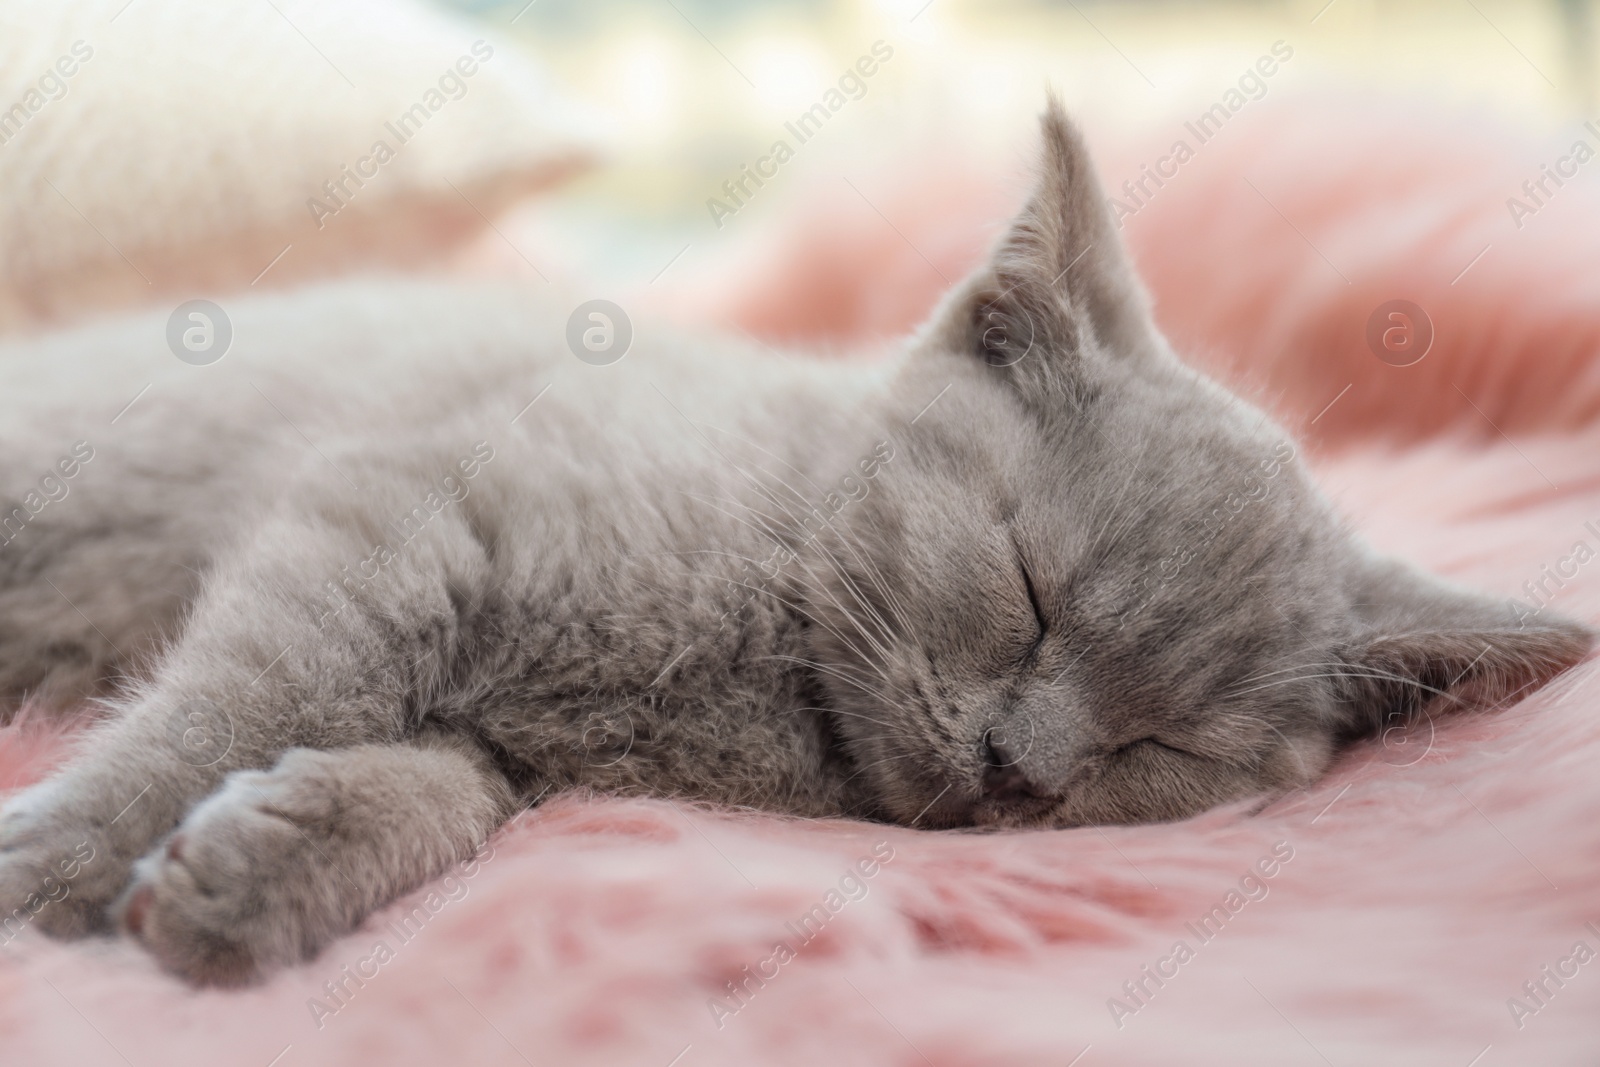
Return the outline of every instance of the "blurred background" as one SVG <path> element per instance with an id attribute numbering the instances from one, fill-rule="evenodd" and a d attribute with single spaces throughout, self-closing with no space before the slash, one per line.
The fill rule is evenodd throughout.
<path id="1" fill-rule="evenodd" d="M 1353 387 L 1315 433 L 1354 434 L 1394 404 L 1393 432 L 1420 432 L 1454 416 L 1459 383 L 1436 357 L 1397 377 L 1370 352 L 1364 329 L 1376 306 L 1404 299 L 1430 311 L 1442 353 L 1492 345 L 1508 314 L 1537 314 L 1542 360 L 1590 360 L 1586 242 L 1600 208 L 1600 102 L 1596 0 L 402 0 L 0 0 L 0 334 L 55 328 L 129 308 L 162 311 L 199 297 L 219 302 L 361 272 L 445 272 L 512 281 L 560 309 L 609 298 L 641 321 L 661 318 L 834 352 L 903 337 L 984 254 L 1034 182 L 1038 116 L 1052 87 L 1083 128 L 1162 327 L 1185 355 L 1237 385 L 1260 378 L 1311 417 Z M 1486 379 L 1475 399 L 1504 428 L 1550 417 L 1503 381 Z M 1560 280 L 1511 293 L 1532 268 Z M 379 140 L 394 157 L 371 162 Z"/>
<path id="2" fill-rule="evenodd" d="M 755 220 L 773 217 L 817 187 L 859 177 L 908 147 L 939 138 L 1018 170 L 1032 149 L 1032 128 L 1047 86 L 1054 86 L 1074 113 L 1111 141 L 1165 143 L 1281 40 L 1294 54 L 1266 83 L 1273 98 L 1338 93 L 1439 102 L 1530 133 L 1530 140 L 1568 145 L 1568 129 L 1596 115 L 1596 0 L 926 0 L 609 0 L 580 4 L 555 0 L 450 0 L 450 5 L 512 36 L 611 122 L 615 138 L 613 163 L 557 192 L 564 224 L 610 239 L 589 245 L 598 269 L 650 276 L 688 243 L 676 272 Z M 724 181 L 761 156 L 795 119 L 822 96 L 878 40 L 894 49 L 859 100 L 853 99 L 733 218 L 716 227 L 707 203 Z M 1108 186 L 1123 176 L 1102 156 Z M 1537 171 L 1537 148 L 1526 162 Z"/>

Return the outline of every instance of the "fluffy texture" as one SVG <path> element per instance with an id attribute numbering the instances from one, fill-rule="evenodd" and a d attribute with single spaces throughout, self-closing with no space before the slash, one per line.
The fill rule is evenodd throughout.
<path id="1" fill-rule="evenodd" d="M 481 229 L 482 216 L 586 163 L 599 148 L 589 116 L 555 89 L 538 66 L 492 34 L 411 0 L 257 3 L 240 0 L 75 0 L 47 5 L 5 0 L 0 10 L 0 232 L 0 331 L 80 320 L 105 309 L 278 285 L 364 265 L 431 262 Z"/>
<path id="2" fill-rule="evenodd" d="M 1588 1063 L 1600 985 L 1574 944 L 1600 949 L 1592 906 L 1600 871 L 1592 766 L 1600 750 L 1591 663 L 1499 715 L 1439 720 L 1356 750 L 1314 787 L 1259 812 L 1222 811 L 1176 826 L 974 836 L 696 812 L 657 802 L 561 798 L 503 832 L 469 871 L 401 903 L 306 966 L 242 996 L 184 995 L 124 945 L 88 952 L 24 935 L 7 948 L 21 960 L 0 974 L 8 1045 L 23 1062 L 118 1062 L 116 1049 L 181 1063 L 227 1053 L 293 1062 L 472 1060 L 478 1062 L 884 1063 L 1196 1063 L 1375 1062 Z M 1600 520 L 1594 427 L 1553 418 L 1547 434 L 1485 444 L 1472 406 L 1431 393 L 1443 432 L 1399 450 L 1364 440 L 1394 436 L 1371 410 L 1316 461 L 1338 500 L 1381 545 L 1469 583 L 1513 596 L 1547 564 L 1570 574 L 1585 520 Z M 1315 280 L 1317 256 L 1288 228 L 1262 232 L 1251 259 L 1215 261 L 1177 287 L 1157 273 L 1157 311 L 1270 305 L 1306 347 L 1298 359 L 1273 358 L 1278 382 L 1296 381 L 1350 343 L 1340 330 L 1293 324 L 1345 299 L 1343 283 Z M 1395 133 L 1374 121 L 1339 145 L 1290 157 L 1351 202 L 1305 233 L 1313 245 L 1363 232 L 1380 291 L 1461 271 L 1452 249 L 1378 223 L 1361 230 L 1362 206 L 1393 196 L 1372 161 L 1392 158 Z M 1513 301 L 1501 307 L 1496 347 L 1438 343 L 1429 357 L 1453 374 L 1516 377 L 1522 402 L 1576 411 L 1596 402 L 1586 360 L 1543 361 L 1544 317 Z M 1583 283 L 1553 273 L 1593 209 L 1573 208 L 1567 226 L 1522 230 L 1493 281 L 1529 296 Z M 1563 611 L 1593 621 L 1600 613 L 1600 588 L 1582 563 L 1556 599 Z M 27 725 L 11 727 L 9 776 L 29 778 L 52 751 Z M 1254 313 L 1209 319 L 1215 341 L 1252 352 L 1261 332 Z M 1163 200 L 1184 239 L 1219 202 L 1197 197 L 1186 216 L 1176 184 Z M 1430 303 L 1435 320 L 1469 313 L 1468 275 Z M 1228 162 L 1249 174 L 1277 157 L 1264 139 Z M 1142 968 L 1171 968 L 1178 939 L 1192 950 L 1158 989 Z M 784 961 L 773 943 L 803 941 L 794 929 L 822 930 Z M 1435 202 L 1452 188 L 1443 170 L 1425 188 Z M 1492 243 L 1501 202 L 1476 223 Z M 738 1012 L 726 982 L 750 982 Z M 1464 215 L 1482 194 L 1462 190 Z M 342 966 L 371 975 L 359 988 Z M 1318 407 L 1288 407 L 1309 423 Z M 773 976 L 760 988 L 742 968 Z M 337 1001 L 322 985 L 345 983 Z"/>

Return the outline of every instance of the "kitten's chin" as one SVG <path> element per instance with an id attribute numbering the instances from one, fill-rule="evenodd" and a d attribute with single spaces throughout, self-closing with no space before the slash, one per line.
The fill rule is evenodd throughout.
<path id="1" fill-rule="evenodd" d="M 986 798 L 964 799 L 930 806 L 913 825 L 923 828 L 970 828 L 982 830 L 1035 829 L 1059 826 L 1063 805 L 1062 797 L 1028 797 L 1001 801 Z"/>

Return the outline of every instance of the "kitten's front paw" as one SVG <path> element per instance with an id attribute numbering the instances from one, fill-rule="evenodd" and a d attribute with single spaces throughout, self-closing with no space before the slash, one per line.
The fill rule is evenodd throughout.
<path id="1" fill-rule="evenodd" d="M 76 828 L 51 805 L 47 788 L 37 787 L 12 800 L 0 813 L 0 943 L 8 942 L 30 927 L 56 937 L 80 937 L 109 930 L 108 907 L 124 887 L 130 874 L 127 865 L 115 861 L 101 834 L 88 828 Z"/>
<path id="2" fill-rule="evenodd" d="M 337 793 L 317 770 L 321 753 L 298 750 L 285 757 L 273 771 L 234 772 L 219 791 L 193 811 L 167 843 L 142 859 L 135 867 L 134 880 L 115 908 L 120 924 L 170 970 L 197 984 L 240 985 L 255 981 L 273 968 L 310 958 L 326 941 L 359 921 L 348 887 L 340 885 L 331 859 L 338 814 Z"/>

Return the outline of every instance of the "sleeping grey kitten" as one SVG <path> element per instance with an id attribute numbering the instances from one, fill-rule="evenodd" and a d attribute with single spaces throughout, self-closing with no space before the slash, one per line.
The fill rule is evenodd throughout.
<path id="1" fill-rule="evenodd" d="M 1520 629 L 1507 608 L 1371 554 L 1329 511 L 1284 429 L 1179 362 L 1156 329 L 1120 245 L 1080 136 L 1052 103 L 1038 190 L 992 256 L 897 354 L 881 361 L 814 362 L 643 329 L 623 362 L 592 367 L 564 349 L 564 310 L 531 308 L 521 292 L 396 282 L 343 285 L 235 305 L 233 352 L 207 368 L 172 360 L 157 316 L 4 347 L 0 427 L 0 687 L 63 705 L 118 677 L 107 715 L 61 772 L 12 800 L 0 821 L 0 911 L 8 934 L 30 924 L 64 936 L 123 926 L 174 972 L 201 983 L 240 983 L 301 959 L 464 857 L 516 811 L 568 787 L 696 800 L 809 817 L 859 817 L 922 827 L 1060 827 L 1181 818 L 1226 801 L 1279 793 L 1315 780 L 1342 743 L 1435 710 L 1499 702 L 1579 661 L 1590 631 L 1546 615 Z"/>

